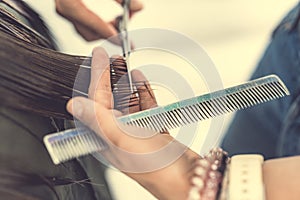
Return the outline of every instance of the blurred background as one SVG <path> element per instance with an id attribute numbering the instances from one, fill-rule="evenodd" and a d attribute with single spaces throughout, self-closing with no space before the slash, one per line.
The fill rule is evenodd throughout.
<path id="1" fill-rule="evenodd" d="M 296 0 L 187 0 L 183 1 L 175 0 L 141 0 L 144 4 L 144 10 L 134 16 L 131 21 L 129 26 L 129 30 L 144 28 L 158 28 L 169 29 L 185 35 L 193 40 L 203 47 L 214 63 L 217 69 L 225 87 L 240 83 L 248 79 L 256 64 L 269 41 L 270 37 L 272 31 L 282 18 L 298 1 Z M 71 54 L 90 55 L 92 48 L 100 44 L 100 41 L 89 43 L 85 42 L 74 30 L 72 25 L 56 14 L 54 0 L 24 0 L 38 11 L 49 25 L 54 34 L 61 51 Z M 148 200 L 155 199 L 139 186 L 123 175 L 115 170 L 110 169 L 107 174 L 115 199 L 130 199 L 134 200 L 139 199 Z M 122 9 L 112 0 L 84 0 L 87 6 L 106 20 L 110 20 L 121 13 Z M 224 132 L 228 123 L 229 123 L 232 115 L 226 115 L 226 119 L 222 131 Z M 200 146 L 196 144 L 194 150 L 200 152 Z"/>

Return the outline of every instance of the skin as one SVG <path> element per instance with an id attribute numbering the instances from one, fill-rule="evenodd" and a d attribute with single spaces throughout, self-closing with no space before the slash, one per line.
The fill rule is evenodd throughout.
<path id="1" fill-rule="evenodd" d="M 110 85 L 110 81 L 108 57 L 104 50 L 100 48 L 96 48 L 93 52 L 91 79 L 89 90 L 89 98 L 79 97 L 74 98 L 66 105 L 69 112 L 97 133 L 106 138 L 115 146 L 125 151 L 133 153 L 149 153 L 160 149 L 174 140 L 169 134 L 157 134 L 148 138 L 138 138 L 127 134 L 116 124 L 114 115 L 123 115 L 119 111 L 113 110 L 112 95 Z M 189 188 L 188 173 L 192 165 L 193 160 L 199 156 L 188 148 L 181 157 L 163 168 L 152 171 L 139 173 L 122 171 L 144 187 L 154 195 L 160 199 L 186 199 Z M 134 108 L 134 112 L 140 109 L 146 109 L 156 105 L 156 101 L 150 93 L 142 87 L 138 88 L 140 97 L 149 100 L 139 107 Z M 133 163 L 138 165 L 142 162 L 144 165 L 151 164 L 152 160 L 143 160 L 135 159 L 129 160 L 111 151 L 118 163 Z M 145 80 L 145 78 L 140 72 L 136 71 L 132 74 L 135 80 Z M 175 141 L 175 148 L 181 149 L 183 145 Z M 160 156 L 166 156 L 164 153 Z M 169 194 L 173 194 L 171 198 Z M 141 129 L 140 131 L 145 131 Z"/>
<path id="2" fill-rule="evenodd" d="M 299 190 L 300 182 L 300 175 L 299 171 L 300 167 L 300 156 L 295 156 L 291 157 L 277 159 L 274 159 L 266 161 L 263 166 L 263 176 L 265 185 L 267 200 L 280 200 L 284 199 L 293 200 L 300 200 L 300 188 Z"/>
<path id="3" fill-rule="evenodd" d="M 94 13 L 86 7 L 84 3 L 80 0 L 55 0 L 56 8 L 57 13 L 64 17 L 72 23 L 77 31 L 85 40 L 90 41 L 106 38 L 117 35 L 117 31 L 115 27 L 115 21 L 110 22 L 106 22 L 99 16 Z M 129 14 L 132 16 L 137 12 L 143 9 L 143 5 L 137 0 L 132 0 L 131 2 L 130 9 L 131 13 Z M 114 0 L 121 5 L 122 0 Z"/>
<path id="4" fill-rule="evenodd" d="M 145 138 L 140 138 L 129 135 L 122 130 L 116 123 L 115 116 L 121 116 L 122 113 L 113 109 L 112 96 L 110 85 L 110 75 L 108 57 L 104 50 L 100 48 L 96 48 L 93 52 L 91 79 L 89 90 L 89 98 L 80 97 L 76 97 L 70 100 L 67 105 L 67 110 L 78 119 L 107 140 L 110 144 L 127 152 L 143 154 L 155 151 L 174 141 L 174 139 L 168 134 L 155 134 L 151 137 Z M 123 170 L 124 173 L 136 181 L 159 199 L 163 199 L 181 200 L 187 198 L 190 185 L 189 180 L 192 164 L 199 156 L 191 150 L 187 148 L 185 152 L 178 159 L 159 169 L 147 172 L 136 173 Z M 266 196 L 268 200 L 281 200 L 283 199 L 296 200 L 300 199 L 300 192 L 299 188 L 300 182 L 300 156 L 269 160 L 263 163 L 263 177 L 265 186 Z M 122 171 L 122 167 L 129 163 L 135 165 L 140 165 L 141 162 L 145 167 L 155 160 L 142 160 L 125 157 L 113 148 L 111 148 L 109 153 L 104 153 L 104 157 L 108 155 L 109 159 L 113 163 L 118 163 L 114 166 Z M 132 109 L 132 112 L 143 110 L 151 107 L 156 106 L 156 101 L 151 91 L 147 91 L 148 86 L 141 86 L 138 90 L 141 100 L 146 99 L 145 103 Z M 135 71 L 133 74 L 133 80 L 144 81 L 148 84 L 147 81 L 141 72 Z M 179 149 L 184 145 L 175 142 L 175 146 Z M 165 159 L 169 154 L 161 154 L 159 158 Z M 146 131 L 140 128 L 140 132 Z"/>

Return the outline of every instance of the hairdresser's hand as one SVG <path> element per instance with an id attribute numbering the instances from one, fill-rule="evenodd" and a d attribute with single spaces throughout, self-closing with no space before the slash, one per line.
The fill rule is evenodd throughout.
<path id="1" fill-rule="evenodd" d="M 96 40 L 103 38 L 108 38 L 117 34 L 117 31 L 115 27 L 115 21 L 109 22 L 105 22 L 101 17 L 97 15 L 87 8 L 81 0 L 55 0 L 57 13 L 69 20 L 74 26 L 79 34 L 88 41 Z M 130 11 L 131 9 L 131 17 L 135 13 L 141 10 L 144 6 L 137 0 L 131 0 Z M 121 4 L 123 0 L 114 0 Z"/>
<path id="2" fill-rule="evenodd" d="M 146 134 L 150 134 L 144 129 L 132 128 L 134 133 L 125 131 L 124 126 L 117 124 L 115 116 L 121 115 L 121 113 L 113 109 L 112 95 L 110 85 L 110 74 L 108 57 L 102 48 L 94 49 L 92 64 L 92 75 L 89 90 L 89 99 L 82 97 L 77 97 L 73 99 L 68 103 L 67 108 L 69 112 L 97 133 L 108 140 L 109 149 L 102 153 L 111 163 L 143 186 L 153 194 L 160 199 L 186 199 L 189 187 L 188 178 L 188 174 L 194 158 L 199 156 L 176 141 L 168 134 L 164 134 L 156 133 L 149 137 L 137 137 Z M 140 95 L 147 103 L 141 106 L 143 110 L 156 104 L 153 94 L 145 90 L 147 88 L 140 88 Z M 136 71 L 132 76 L 137 80 L 144 80 L 144 76 L 140 72 Z M 171 156 L 179 152 L 181 153 L 175 158 Z M 169 145 L 171 149 L 163 148 Z M 155 165 L 163 163 L 163 165 Z"/>

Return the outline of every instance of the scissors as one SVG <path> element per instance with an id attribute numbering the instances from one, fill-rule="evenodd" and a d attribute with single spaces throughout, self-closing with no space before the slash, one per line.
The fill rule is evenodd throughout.
<path id="1" fill-rule="evenodd" d="M 127 68 L 129 83 L 131 93 L 133 93 L 134 92 L 132 84 L 132 80 L 130 72 L 130 69 L 129 58 L 131 50 L 131 46 L 128 34 L 128 32 L 127 28 L 129 19 L 130 11 L 130 1 L 132 0 L 123 0 L 122 7 L 123 5 L 123 15 L 120 16 L 118 22 L 119 37 L 120 37 L 123 55 L 124 58 L 127 66 Z"/>

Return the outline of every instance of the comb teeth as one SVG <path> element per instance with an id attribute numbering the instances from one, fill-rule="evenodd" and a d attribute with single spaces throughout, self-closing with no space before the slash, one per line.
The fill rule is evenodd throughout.
<path id="1" fill-rule="evenodd" d="M 69 160 L 73 158 L 89 154 L 94 152 L 103 150 L 105 147 L 105 143 L 93 132 L 87 129 L 70 129 L 68 130 L 48 135 L 44 137 L 44 142 L 49 153 L 52 159 L 54 164 L 58 164 L 65 161 Z"/>
<path id="2" fill-rule="evenodd" d="M 120 122 L 129 125 L 147 128 L 156 131 L 164 131 L 214 117 L 227 113 L 246 108 L 258 104 L 289 95 L 289 91 L 281 80 L 276 75 L 272 75 L 258 79 L 233 87 L 181 101 L 166 106 L 150 109 L 118 118 Z M 87 129 L 72 129 L 48 135 L 44 137 L 44 142 L 55 165 L 68 160 L 73 158 L 85 155 L 102 150 L 106 147 L 105 143 L 93 132 Z"/>
<path id="3" fill-rule="evenodd" d="M 281 80 L 276 75 L 272 75 L 247 82 L 247 83 L 232 87 L 222 90 L 177 102 L 163 107 L 159 107 L 149 110 L 139 112 L 119 118 L 120 122 L 129 125 L 151 129 L 151 130 L 163 132 L 164 131 L 192 123 L 215 117 L 223 114 L 243 109 L 262 103 L 288 95 L 289 95 L 289 91 Z"/>

